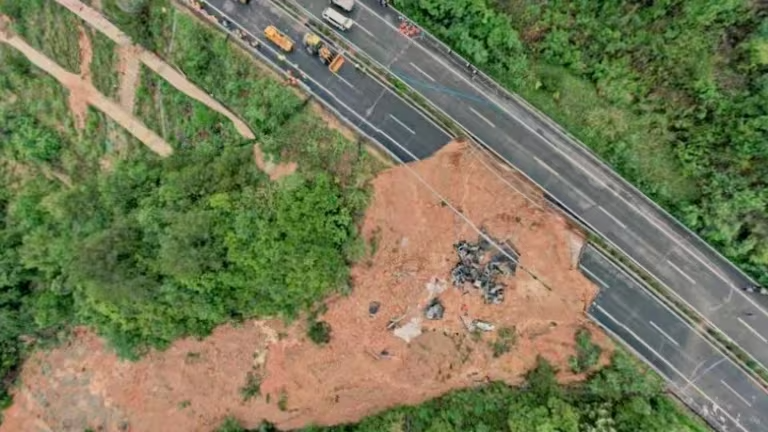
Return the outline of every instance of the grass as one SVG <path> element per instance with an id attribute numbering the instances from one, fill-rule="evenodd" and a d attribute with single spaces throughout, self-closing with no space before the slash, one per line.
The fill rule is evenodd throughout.
<path id="1" fill-rule="evenodd" d="M 694 180 L 687 179 L 668 143 L 671 138 L 662 132 L 663 118 L 654 114 L 636 114 L 608 103 L 601 97 L 593 84 L 572 75 L 564 68 L 540 64 L 532 67 L 539 80 L 535 85 L 517 89 L 520 95 L 586 144 L 606 162 L 627 177 L 640 189 L 651 193 L 661 205 L 666 206 L 694 199 L 698 194 Z"/>
<path id="2" fill-rule="evenodd" d="M 58 82 L 43 71 L 34 66 L 22 55 L 12 48 L 4 46 L 0 48 L 0 56 L 7 61 L 3 62 L 0 71 L 3 76 L 0 87 L 0 109 L 21 110 L 33 114 L 43 127 L 53 132 L 62 142 L 60 155 L 51 168 L 64 173 L 75 181 L 88 175 L 99 169 L 99 159 L 113 149 L 112 139 L 119 139 L 131 144 L 131 148 L 138 148 L 135 141 L 128 133 L 103 113 L 89 106 L 84 131 L 75 130 L 73 119 L 67 103 L 68 93 Z"/>
<path id="3" fill-rule="evenodd" d="M 22 1 L 10 1 L 0 2 L 0 11 L 13 19 L 13 30 L 26 40 L 29 44 L 49 56 L 67 70 L 74 73 L 80 73 L 79 29 L 81 25 L 80 19 L 52 0 L 26 0 Z"/>
<path id="4" fill-rule="evenodd" d="M 89 27 L 89 35 L 91 39 L 93 54 L 90 70 L 91 70 L 91 77 L 94 87 L 104 94 L 110 97 L 114 97 L 117 93 L 119 84 L 118 73 L 116 69 L 118 61 L 118 53 L 116 43 L 100 32 L 96 31 Z"/>
<path id="5" fill-rule="evenodd" d="M 240 388 L 240 393 L 243 401 L 246 402 L 251 399 L 255 397 L 261 396 L 261 391 L 260 387 L 262 382 L 262 377 L 254 372 L 248 372 L 244 386 Z"/>
<path id="6" fill-rule="evenodd" d="M 137 116 L 149 127 L 157 133 L 174 147 L 179 148 L 192 143 L 214 138 L 232 142 L 236 142 L 243 139 L 235 130 L 229 119 L 188 96 L 174 87 L 161 77 L 142 64 L 139 85 L 137 92 L 135 112 Z"/>
<path id="7" fill-rule="evenodd" d="M 515 327 L 502 327 L 497 332 L 497 336 L 495 340 L 489 343 L 493 353 L 493 357 L 498 358 L 505 354 L 510 352 L 515 345 L 517 340 L 517 335 Z"/>

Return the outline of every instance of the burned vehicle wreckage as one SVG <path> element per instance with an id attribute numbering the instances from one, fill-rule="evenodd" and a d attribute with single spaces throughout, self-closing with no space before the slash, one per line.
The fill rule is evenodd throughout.
<path id="1" fill-rule="evenodd" d="M 516 272 L 518 255 L 511 246 L 501 243 L 501 251 L 497 251 L 489 260 L 485 256 L 497 248 L 482 235 L 476 244 L 464 241 L 453 244 L 459 258 L 459 261 L 451 272 L 451 276 L 453 285 L 462 289 L 468 284 L 480 290 L 485 302 L 489 304 L 501 304 L 504 300 L 505 285 L 497 281 L 498 277 L 502 275 L 512 275 Z"/>

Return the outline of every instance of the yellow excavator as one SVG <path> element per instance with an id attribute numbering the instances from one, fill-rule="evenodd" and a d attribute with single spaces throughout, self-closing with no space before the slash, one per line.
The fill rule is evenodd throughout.
<path id="1" fill-rule="evenodd" d="M 334 73 L 337 73 L 345 61 L 342 55 L 333 52 L 320 38 L 320 37 L 313 33 L 307 33 L 304 35 L 303 42 L 308 53 L 312 55 L 317 55 L 323 63 L 329 65 L 329 70 Z"/>

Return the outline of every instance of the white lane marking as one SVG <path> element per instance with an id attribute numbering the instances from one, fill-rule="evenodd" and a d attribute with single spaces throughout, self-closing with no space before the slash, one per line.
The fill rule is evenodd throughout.
<path id="1" fill-rule="evenodd" d="M 690 276 L 677 266 L 669 260 L 667 260 L 667 264 L 683 276 L 692 284 L 696 284 L 696 281 Z"/>
<path id="2" fill-rule="evenodd" d="M 405 129 L 409 131 L 411 134 L 415 134 L 415 131 L 409 127 L 407 125 L 391 114 L 389 114 L 390 119 L 391 118 L 401 126 Z"/>
<path id="3" fill-rule="evenodd" d="M 596 275 L 586 268 L 579 266 L 580 269 L 588 274 L 597 281 L 604 287 L 606 288 L 610 288 L 611 287 L 600 278 Z"/>
<path id="4" fill-rule="evenodd" d="M 370 36 L 371 38 L 376 39 L 376 36 L 370 31 L 364 27 L 358 22 L 355 22 L 355 24 L 350 30 L 353 28 L 357 28 L 361 30 Z"/>
<path id="5" fill-rule="evenodd" d="M 526 126 L 528 129 L 538 136 L 544 141 L 548 143 L 559 153 L 563 156 L 569 161 L 575 165 L 583 172 L 595 182 L 602 187 L 609 190 L 616 195 L 616 192 L 609 188 L 606 183 L 595 175 L 590 170 L 586 168 L 578 162 L 557 145 L 546 139 L 540 134 L 532 129 L 528 126 Z M 518 121 L 518 123 L 524 124 L 521 120 L 514 116 L 509 114 Z M 624 198 L 617 195 L 621 199 L 628 204 Z"/>
<path id="6" fill-rule="evenodd" d="M 751 407 L 752 406 L 750 402 L 746 400 L 743 396 L 736 391 L 729 385 L 723 380 L 720 380 L 721 383 L 749 407 Z"/>
<path id="7" fill-rule="evenodd" d="M 476 115 L 483 120 L 489 125 L 494 128 L 496 128 L 496 126 L 489 120 L 474 109 L 471 107 L 469 107 L 469 110 L 473 112 Z"/>
<path id="8" fill-rule="evenodd" d="M 744 432 L 748 432 L 745 428 L 724 409 L 717 404 L 694 383 L 686 378 L 681 372 L 664 357 L 654 350 L 652 347 L 626 326 L 620 322 L 599 305 L 595 305 L 598 310 L 599 310 L 610 319 L 620 326 L 631 335 L 647 349 L 653 353 L 657 358 L 663 362 L 672 370 L 688 383 L 682 390 L 683 392 L 688 386 L 692 387 L 697 391 L 713 405 L 717 407 Z M 672 380 L 668 377 L 667 377 L 670 381 Z"/>
<path id="9" fill-rule="evenodd" d="M 653 327 L 660 333 L 676 346 L 680 346 L 678 342 L 675 340 L 668 334 L 664 331 L 656 324 L 652 321 L 649 321 L 650 325 Z"/>
<path id="10" fill-rule="evenodd" d="M 756 330 L 747 323 L 741 318 L 740 317 L 736 319 L 755 335 L 759 338 L 765 343 L 768 343 L 768 340 L 764 337 Z"/>
<path id="11" fill-rule="evenodd" d="M 599 208 L 603 213 L 609 217 L 618 225 L 622 228 L 626 229 L 626 225 L 623 223 L 617 218 L 602 206 L 599 206 Z"/>
<path id="12" fill-rule="evenodd" d="M 578 162 L 575 158 L 564 151 L 556 143 L 549 140 L 515 114 L 503 103 L 489 96 L 472 81 L 456 70 L 454 66 L 449 64 L 419 43 L 414 44 L 435 61 L 439 63 L 472 88 L 479 95 L 492 102 L 521 125 L 540 138 L 576 166 L 599 185 L 605 188 L 622 201 L 631 209 L 643 216 L 643 218 L 663 232 L 677 245 L 690 254 L 731 287 L 760 311 L 768 317 L 768 311 L 761 306 L 735 286 L 718 271 L 714 269 L 695 252 L 685 245 L 679 236 L 660 226 L 655 222 L 653 217 L 637 206 L 632 204 L 611 188 L 607 184 Z M 396 27 L 377 14 L 369 7 L 360 2 L 362 7 L 367 10 L 369 14 L 380 20 L 394 31 L 399 31 Z M 690 304 L 678 295 L 686 304 Z"/>
<path id="13" fill-rule="evenodd" d="M 534 160 L 553 175 L 557 177 L 560 177 L 559 173 L 557 173 L 554 169 L 537 157 L 533 155 Z"/>
<path id="14" fill-rule="evenodd" d="M 436 80 L 420 68 L 416 65 L 414 63 L 410 62 L 409 64 L 415 69 L 423 75 L 429 79 L 434 82 L 436 82 Z"/>
<path id="15" fill-rule="evenodd" d="M 339 75 L 338 74 L 334 74 L 336 77 L 348 86 L 357 92 L 358 91 L 353 84 Z"/>
<path id="16" fill-rule="evenodd" d="M 535 161 L 556 177 L 563 179 L 558 172 L 557 172 L 550 166 L 537 157 L 536 156 L 532 156 Z M 582 199 L 583 201 L 587 202 L 589 206 L 594 206 L 595 202 L 591 199 L 584 193 L 576 187 L 572 187 L 572 190 L 578 194 Z"/>

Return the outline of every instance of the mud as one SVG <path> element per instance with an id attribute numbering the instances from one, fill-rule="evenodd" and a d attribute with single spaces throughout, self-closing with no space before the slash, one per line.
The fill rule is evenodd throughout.
<path id="1" fill-rule="evenodd" d="M 284 428 L 354 421 L 397 404 L 415 404 L 454 389 L 499 379 L 516 385 L 540 354 L 558 366 L 562 383 L 582 378 L 568 373 L 567 360 L 574 352 L 574 332 L 582 325 L 592 328 L 596 342 L 610 349 L 609 340 L 586 321 L 584 310 L 597 291 L 572 265 L 573 249 L 578 240 L 562 218 L 538 204 L 536 197 L 519 195 L 509 188 L 513 180 L 487 169 L 495 163 L 463 144 L 451 144 L 431 159 L 412 165 L 413 169 L 477 225 L 485 227 L 494 238 L 512 243 L 521 255 L 521 265 L 528 269 L 504 280 L 508 287 L 503 305 L 486 305 L 475 291 L 467 294 L 445 283 L 456 260 L 453 242 L 477 239 L 476 231 L 416 180 L 407 167 L 388 169 L 373 181 L 374 196 L 361 228 L 371 245 L 369 255 L 352 269 L 353 293 L 329 299 L 323 319 L 333 327 L 331 343 L 319 347 L 306 339 L 305 319 L 286 327 L 280 322 L 251 321 L 237 327 L 223 325 L 205 340 L 180 340 L 165 352 L 151 354 L 136 363 L 120 362 L 94 334 L 81 330 L 69 345 L 36 355 L 24 365 L 15 403 L 8 411 L 0 431 L 81 431 L 87 427 L 104 430 L 158 431 L 163 430 L 210 431 L 228 415 L 234 415 L 250 428 L 266 418 Z M 467 333 L 461 318 L 486 320 L 498 327 L 514 328 L 518 336 L 509 353 L 494 357 L 490 344 L 496 338 L 495 331 L 478 336 Z M 387 329 L 392 318 L 401 318 L 400 325 L 413 320 L 420 322 L 422 334 L 408 344 Z M 436 293 L 447 310 L 442 321 L 421 320 L 424 306 Z M 261 378 L 260 395 L 244 402 L 241 394 L 248 372 Z M 381 303 L 373 316 L 369 310 L 372 301 Z M 282 397 L 284 411 L 277 405 Z"/>

